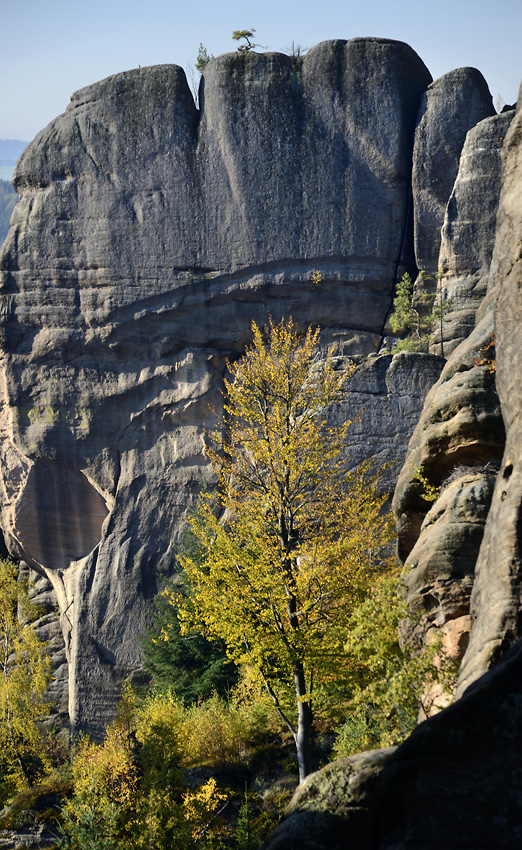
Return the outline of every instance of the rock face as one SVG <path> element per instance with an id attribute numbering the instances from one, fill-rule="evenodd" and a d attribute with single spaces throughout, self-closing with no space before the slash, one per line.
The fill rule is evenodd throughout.
<path id="1" fill-rule="evenodd" d="M 21 573 L 26 579 L 31 579 L 30 592 L 30 598 L 33 604 L 37 606 L 39 614 L 35 627 L 39 639 L 46 644 L 46 654 L 50 657 L 52 680 L 49 690 L 49 700 L 51 704 L 51 710 L 46 724 L 51 729 L 65 727 L 68 716 L 68 668 L 62 632 L 60 625 L 57 607 L 52 585 L 46 577 L 31 575 L 28 566 L 21 564 Z"/>
<path id="2" fill-rule="evenodd" d="M 436 325 L 431 351 L 448 357 L 473 330 L 477 311 L 487 291 L 496 229 L 496 221 L 501 185 L 501 151 L 514 113 L 512 111 L 483 120 L 468 133 L 462 152 L 458 174 L 445 214 L 438 267 L 442 275 L 438 284 L 439 295 L 443 295 L 443 302 L 451 301 L 450 309 L 442 313 L 442 325 Z"/>
<path id="3" fill-rule="evenodd" d="M 370 458 L 376 468 L 388 465 L 381 478 L 381 485 L 384 491 L 393 491 L 410 436 L 418 420 L 427 392 L 439 376 L 444 363 L 443 358 L 419 353 L 401 352 L 396 355 L 385 354 L 352 358 L 357 369 L 344 391 L 341 403 L 332 408 L 328 421 L 329 426 L 341 425 L 348 418 L 352 423 L 349 430 L 347 453 L 352 468 Z"/>
<path id="4" fill-rule="evenodd" d="M 0 259 L 2 326 L 2 528 L 9 550 L 51 581 L 58 601 L 70 672 L 69 703 L 73 727 L 100 735 L 114 710 L 122 679 L 139 666 L 138 637 L 149 600 L 174 567 L 177 540 L 185 517 L 209 471 L 203 455 L 203 429 L 213 424 L 226 358 L 240 355 L 250 337 L 251 324 L 291 315 L 299 325 L 318 324 L 339 355 L 373 355 L 378 352 L 395 282 L 412 260 L 412 235 L 408 227 L 411 156 L 419 100 L 432 79 L 419 57 L 406 44 L 379 39 L 323 42 L 298 61 L 279 54 L 233 54 L 219 57 L 206 68 L 197 112 L 181 68 L 165 65 L 120 74 L 75 93 L 66 112 L 50 124 L 24 152 L 14 178 L 20 197 Z M 389 357 L 360 365 L 360 379 L 340 416 L 352 416 L 363 407 L 376 411 L 371 440 L 360 425 L 354 450 L 400 460 L 426 391 L 440 369 L 435 357 L 423 374 L 415 357 L 392 362 Z"/>
<path id="5" fill-rule="evenodd" d="M 522 433 L 521 429 L 522 391 L 520 378 L 519 357 L 522 329 L 522 236 L 522 100 L 519 96 L 517 113 L 505 138 L 502 192 L 497 224 L 497 233 L 491 271 L 491 283 L 495 287 L 496 345 L 496 382 L 506 430 L 506 445 L 478 560 L 472 598 L 472 625 L 469 649 L 462 664 L 458 690 L 458 694 L 500 660 L 505 651 L 521 636 L 522 616 L 520 585 L 522 578 Z"/>
<path id="6" fill-rule="evenodd" d="M 431 275 L 438 273 L 438 258 L 442 227 L 447 203 L 452 191 L 459 167 L 459 160 L 468 131 L 479 122 L 495 113 L 487 83 L 480 72 L 473 68 L 459 68 L 441 77 L 429 86 L 421 101 L 415 136 L 412 176 L 412 186 L 414 202 L 414 231 L 416 263 L 419 268 Z"/>
<path id="7" fill-rule="evenodd" d="M 494 326 L 491 300 L 490 308 L 471 336 L 451 355 L 439 379 L 428 395 L 418 424 L 411 439 L 406 462 L 400 473 L 393 501 L 399 540 L 399 555 L 406 565 L 405 581 L 408 588 L 408 602 L 412 609 L 425 615 L 425 629 L 440 628 L 458 644 L 460 657 L 467 644 L 470 596 L 474 578 L 474 571 L 505 439 L 502 416 L 493 373 L 487 365 L 477 365 L 482 347 L 490 341 Z"/>
<path id="8" fill-rule="evenodd" d="M 399 539 L 399 554 L 407 566 L 408 601 L 413 610 L 424 613 L 426 631 L 441 627 L 454 655 L 462 659 L 470 634 L 470 598 L 475 576 L 475 568 L 505 440 L 503 416 L 495 382 L 495 332 L 493 292 L 483 301 L 489 283 L 492 290 L 497 280 L 490 272 L 500 191 L 500 153 L 513 116 L 510 112 L 483 120 L 467 134 L 453 191 L 448 203 L 443 229 L 440 266 L 445 275 L 438 285 L 454 300 L 451 312 L 443 316 L 444 353 L 450 357 L 438 381 L 432 389 L 410 443 L 407 461 L 401 472 L 393 500 Z M 436 330 L 434 350 L 441 351 L 440 334 Z M 436 491 L 429 494 L 423 479 Z"/>
<path id="9" fill-rule="evenodd" d="M 425 611 L 433 627 L 457 624 L 452 636 L 461 653 L 471 586 L 471 631 L 459 678 L 456 703 L 420 724 L 410 737 L 380 765 L 374 754 L 366 754 L 372 765 L 371 781 L 365 786 L 365 754 L 358 771 L 340 762 L 313 777 L 314 798 L 297 795 L 284 821 L 266 842 L 265 850 L 308 848 L 327 850 L 421 850 L 433 846 L 454 850 L 467 846 L 480 850 L 496 847 L 512 850 L 521 844 L 522 786 L 518 753 L 522 744 L 520 718 L 522 699 L 522 613 L 520 595 L 522 560 L 522 456 L 522 394 L 519 365 L 522 319 L 522 101 L 519 97 L 518 109 L 505 139 L 502 154 L 502 184 L 494 250 L 489 275 L 490 292 L 479 309 L 475 330 L 452 353 L 439 379 L 429 393 L 394 495 L 404 559 L 412 564 L 408 577 L 410 602 Z M 343 779 L 357 790 L 356 807 L 350 789 L 344 789 L 339 800 L 331 791 L 331 778 L 339 770 L 338 789 Z M 444 485 L 432 508 L 421 493 L 430 494 L 426 484 Z M 411 469 L 423 464 L 425 482 L 415 479 Z M 496 347 L 484 350 L 494 330 Z M 361 822 L 371 825 L 370 833 L 361 831 Z M 497 475 L 492 461 L 501 467 Z"/>

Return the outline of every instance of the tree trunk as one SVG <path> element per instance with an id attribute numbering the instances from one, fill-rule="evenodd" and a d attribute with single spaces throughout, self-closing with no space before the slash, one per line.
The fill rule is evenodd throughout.
<path id="1" fill-rule="evenodd" d="M 294 669 L 294 680 L 297 703 L 298 720 L 296 733 L 294 737 L 296 746 L 299 775 L 299 783 L 301 784 L 311 771 L 311 736 L 313 716 L 311 706 L 308 700 L 310 696 L 306 699 L 306 692 L 304 671 L 300 665 Z M 305 697 L 306 701 L 301 698 Z"/>

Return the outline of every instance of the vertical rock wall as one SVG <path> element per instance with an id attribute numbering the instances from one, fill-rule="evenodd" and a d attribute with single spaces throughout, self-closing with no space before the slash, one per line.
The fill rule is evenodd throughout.
<path id="1" fill-rule="evenodd" d="M 438 283 L 438 296 L 446 306 L 443 312 L 441 323 L 437 323 L 431 350 L 448 357 L 472 331 L 475 325 L 475 317 L 488 288 L 489 273 L 495 239 L 496 222 L 501 182 L 501 155 L 505 138 L 514 114 L 510 111 L 481 121 L 468 134 L 462 151 L 458 175 L 447 206 L 441 236 L 441 244 L 438 266 L 442 276 Z"/>
<path id="2" fill-rule="evenodd" d="M 432 76 L 408 45 L 383 39 L 324 42 L 298 60 L 280 54 L 230 53 L 211 62 L 205 70 L 197 112 L 181 68 L 165 65 L 122 73 L 75 93 L 66 112 L 50 124 L 23 153 L 14 179 L 20 197 L 0 259 L 0 308 L 2 316 L 1 407 L 1 523 L 9 550 L 50 579 L 58 600 L 70 672 L 70 711 L 74 728 L 101 734 L 118 698 L 121 681 L 140 665 L 138 639 L 150 599 L 174 566 L 177 543 L 185 517 L 209 471 L 203 452 L 204 430 L 215 421 L 226 358 L 239 356 L 250 338 L 251 324 L 292 315 L 299 326 L 320 325 L 323 345 L 333 344 L 338 354 L 360 357 L 355 381 L 336 415 L 350 417 L 365 409 L 354 431 L 353 459 L 369 454 L 400 461 L 426 392 L 442 365 L 437 357 L 377 357 L 396 282 L 406 269 L 415 270 L 410 198 L 414 136 L 420 104 Z M 446 108 L 440 83 L 426 101 L 432 129 L 417 133 L 418 145 L 436 153 L 443 138 L 458 138 L 444 155 L 448 170 L 456 169 L 464 128 L 489 108 L 482 76 L 468 69 L 452 76 L 451 104 Z M 416 188 L 418 223 L 425 199 Z M 452 126 L 458 111 L 463 112 L 456 137 Z M 436 122 L 441 123 L 441 134 L 432 142 Z"/>
<path id="3" fill-rule="evenodd" d="M 461 660 L 468 643 L 470 627 L 470 598 L 475 578 L 475 567 L 505 442 L 504 421 L 495 381 L 495 347 L 494 294 L 485 297 L 488 285 L 493 289 L 498 279 L 495 271 L 490 274 L 501 185 L 500 163 L 504 140 L 513 117 L 513 111 L 483 120 L 467 133 L 455 182 L 445 214 L 439 263 L 443 276 L 439 283 L 439 293 L 452 299 L 450 311 L 442 316 L 443 351 L 449 358 L 438 382 L 432 388 L 410 443 L 406 463 L 401 471 L 393 500 L 397 521 L 400 555 L 407 567 L 406 580 L 410 607 L 425 616 L 424 630 L 443 628 L 446 646 Z M 432 503 L 427 497 L 418 472 L 441 493 Z M 433 351 L 441 352 L 440 326 L 435 332 Z"/>
<path id="4" fill-rule="evenodd" d="M 459 68 L 434 81 L 428 88 L 422 99 L 416 126 L 412 176 L 412 185 L 414 201 L 414 236 L 417 267 L 430 275 L 434 275 L 439 271 L 438 260 L 442 227 L 447 204 L 459 169 L 459 159 L 468 131 L 483 119 L 495 113 L 487 83 L 480 72 L 473 68 Z"/>
<path id="5" fill-rule="evenodd" d="M 209 469 L 203 456 L 204 429 L 219 411 L 221 379 L 227 356 L 238 356 L 250 337 L 250 325 L 291 315 L 303 327 L 310 323 L 323 327 L 323 344 L 334 343 L 339 354 L 377 353 L 395 282 L 411 255 L 412 240 L 407 227 L 413 135 L 420 97 L 432 80 L 422 61 L 407 45 L 378 38 L 321 43 L 299 61 L 279 54 L 232 54 L 217 58 L 206 69 L 197 113 L 182 70 L 171 65 L 122 73 L 75 93 L 66 112 L 49 125 L 25 151 L 14 176 L 20 198 L 0 260 L 2 327 L 2 529 L 11 552 L 48 576 L 58 598 L 70 669 L 70 711 L 74 728 L 101 734 L 117 700 L 122 679 L 139 665 L 138 638 L 148 601 L 174 567 L 177 535 Z M 380 411 L 396 407 L 414 384 L 419 388 L 401 422 L 387 428 L 389 447 L 396 456 L 407 439 L 404 422 L 414 421 L 433 372 L 420 379 L 386 365 L 370 367 L 345 410 L 349 416 L 378 388 Z M 361 450 L 383 452 L 382 428 L 376 428 L 372 439 L 361 440 Z M 321 284 L 310 280 L 315 269 L 322 273 Z"/>
<path id="6" fill-rule="evenodd" d="M 491 282 L 495 291 L 496 381 L 506 432 L 506 444 L 488 518 L 483 542 L 477 564 L 471 605 L 472 621 L 470 644 L 460 671 L 458 693 L 463 693 L 468 686 L 500 661 L 502 655 L 522 637 L 522 605 L 521 596 L 522 568 L 522 447 L 520 357 L 522 305 L 522 101 L 519 95 L 516 115 L 505 138 L 503 149 L 502 193 L 497 223 L 497 232 L 491 271 Z"/>

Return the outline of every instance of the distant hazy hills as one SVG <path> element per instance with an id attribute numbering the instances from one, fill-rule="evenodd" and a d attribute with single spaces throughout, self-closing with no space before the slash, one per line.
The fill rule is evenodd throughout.
<path id="1" fill-rule="evenodd" d="M 17 160 L 28 143 L 26 141 L 6 139 L 0 139 L 0 166 L 14 166 Z"/>
<path id="2" fill-rule="evenodd" d="M 17 160 L 28 143 L 20 140 L 0 139 L 0 245 L 7 235 L 11 213 L 18 199 L 11 182 L 12 172 Z"/>

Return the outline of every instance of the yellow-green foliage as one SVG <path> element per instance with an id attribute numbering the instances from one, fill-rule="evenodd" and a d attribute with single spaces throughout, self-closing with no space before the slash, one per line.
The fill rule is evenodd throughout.
<path id="1" fill-rule="evenodd" d="M 194 846 L 193 840 L 204 831 L 209 838 L 220 833 L 220 824 L 213 819 L 226 797 L 213 778 L 193 790 L 184 785 L 182 768 L 191 762 L 198 747 L 193 743 L 199 734 L 214 738 L 214 748 L 205 751 L 201 742 L 201 753 L 212 766 L 224 759 L 217 749 L 222 731 L 213 729 L 213 721 L 221 719 L 215 705 L 187 710 L 172 693 L 150 694 L 142 706 L 137 707 L 133 691 L 127 688 L 118 716 L 108 730 L 103 744 L 96 744 L 85 739 L 78 742 L 72 760 L 74 794 L 62 810 L 66 846 L 74 850 L 103 850 L 114 847 L 130 850 L 152 850 L 175 847 L 181 850 Z M 237 728 L 238 741 L 242 740 L 241 728 Z M 222 714 L 227 714 L 224 704 L 220 709 Z"/>
<path id="2" fill-rule="evenodd" d="M 392 575 L 378 579 L 367 598 L 352 614 L 346 647 L 348 661 L 351 672 L 351 696 L 345 708 L 346 721 L 339 731 L 334 751 L 336 758 L 356 752 L 400 743 L 416 726 L 420 708 L 427 713 L 433 706 L 433 699 L 430 695 L 430 685 L 438 684 L 450 694 L 455 683 L 456 666 L 454 662 L 444 656 L 440 641 L 435 641 L 430 647 L 415 648 L 408 646 L 401 647 L 399 641 L 399 624 L 408 614 L 400 578 Z"/>
<path id="3" fill-rule="evenodd" d="M 210 636 L 223 639 L 234 662 L 257 668 L 291 732 L 302 741 L 310 734 L 313 698 L 320 696 L 326 705 L 331 681 L 340 675 L 349 614 L 364 595 L 375 573 L 383 569 L 382 548 L 391 539 L 391 525 L 381 512 L 385 498 L 377 493 L 367 465 L 350 474 L 343 456 L 349 422 L 334 428 L 327 426 L 325 408 L 336 401 L 354 366 L 338 370 L 331 354 L 321 361 L 317 355 L 318 333 L 310 330 L 302 339 L 291 320 L 269 328 L 269 342 L 265 342 L 260 329 L 253 324 L 254 345 L 240 361 L 230 365 L 230 380 L 226 382 L 224 430 L 213 435 L 215 447 L 208 450 L 219 479 L 220 497 L 204 496 L 190 525 L 205 554 L 198 562 L 185 555 L 182 561 L 190 593 L 179 601 L 182 630 L 198 627 Z"/>
<path id="4" fill-rule="evenodd" d="M 28 597 L 28 584 L 18 578 L 18 568 L 10 560 L 0 559 L 0 767 L 3 777 L 0 789 L 0 801 L 14 792 L 30 785 L 33 778 L 30 765 L 38 753 L 40 737 L 37 722 L 49 709 L 44 700 L 44 694 L 50 680 L 49 659 L 44 655 L 45 647 L 38 638 L 31 624 L 37 616 L 37 610 Z"/>
<path id="5" fill-rule="evenodd" d="M 208 699 L 186 710 L 185 728 L 188 740 L 185 756 L 190 765 L 206 765 L 214 767 L 222 767 L 244 763 L 249 730 L 249 717 L 248 710 L 239 706 L 233 701 L 227 701 L 215 694 Z"/>
<path id="6" fill-rule="evenodd" d="M 423 466 L 422 465 L 415 468 L 413 478 L 421 484 L 422 488 L 421 495 L 424 500 L 428 502 L 435 502 L 438 498 L 440 494 L 440 486 L 438 487 L 431 483 L 425 474 Z"/>
<path id="7" fill-rule="evenodd" d="M 81 740 L 77 745 L 75 754 L 72 762 L 75 791 L 78 800 L 88 801 L 94 796 L 103 797 L 108 801 L 124 808 L 129 806 L 135 794 L 137 779 L 137 772 L 128 738 L 125 732 L 116 726 L 112 726 L 108 729 L 103 746 L 92 743 L 87 739 Z"/>

